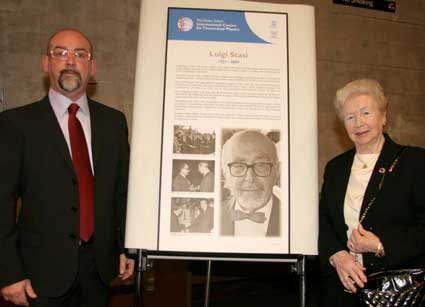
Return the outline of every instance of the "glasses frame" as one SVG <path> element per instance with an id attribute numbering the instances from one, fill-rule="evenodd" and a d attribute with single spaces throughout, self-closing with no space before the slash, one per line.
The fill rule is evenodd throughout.
<path id="1" fill-rule="evenodd" d="M 81 62 L 88 62 L 92 60 L 92 56 L 91 52 L 86 49 L 82 48 L 73 49 L 72 51 L 67 50 L 69 49 L 58 47 L 54 47 L 54 48 L 48 51 L 48 55 L 53 59 L 64 61 L 68 60 L 70 56 L 70 54 L 72 54 L 75 60 Z M 77 52 L 81 51 L 87 52 L 87 59 L 83 59 L 75 55 Z M 57 50 L 61 50 L 67 55 L 61 55 L 65 58 L 61 58 L 61 56 L 56 56 L 54 54 L 55 49 Z"/>
<path id="2" fill-rule="evenodd" d="M 273 168 L 275 166 L 274 163 L 270 162 L 259 162 L 251 164 L 246 163 L 242 162 L 231 162 L 233 163 L 228 163 L 227 165 L 229 169 L 230 174 L 234 177 L 238 177 L 238 178 L 246 176 L 247 173 L 250 168 L 252 169 L 255 176 L 264 178 L 270 176 Z M 259 164 L 265 164 L 269 166 L 270 167 L 269 171 L 267 175 L 259 175 L 254 167 Z M 243 165 L 246 167 L 244 172 L 241 175 L 237 176 L 232 173 L 232 166 L 237 164 L 239 165 Z"/>

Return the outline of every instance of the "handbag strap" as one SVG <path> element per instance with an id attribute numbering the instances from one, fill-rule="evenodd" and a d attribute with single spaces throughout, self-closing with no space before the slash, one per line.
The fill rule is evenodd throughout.
<path id="1" fill-rule="evenodd" d="M 381 191 L 383 187 L 386 172 L 383 172 L 383 174 L 379 183 L 377 192 L 376 193 L 369 202 L 359 220 L 360 225 L 364 220 L 367 214 L 374 203 L 377 197 Z M 393 161 L 388 169 L 389 174 L 393 171 L 399 160 L 404 151 L 406 150 L 407 146 L 402 146 L 400 150 L 397 153 Z"/>

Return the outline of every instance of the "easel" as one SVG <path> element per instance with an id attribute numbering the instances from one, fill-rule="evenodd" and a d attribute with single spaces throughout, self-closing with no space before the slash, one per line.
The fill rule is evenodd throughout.
<path id="1" fill-rule="evenodd" d="M 291 270 L 299 276 L 299 287 L 300 307 L 306 307 L 306 278 L 305 274 L 306 260 L 306 255 L 300 255 L 266 254 L 246 254 L 224 253 L 212 253 L 190 252 L 157 251 L 145 250 L 139 250 L 137 252 L 137 260 L 135 274 L 135 283 L 136 287 L 134 303 L 134 307 L 142 307 L 142 288 L 143 272 L 146 272 L 149 268 L 149 259 L 195 260 L 207 261 L 207 268 L 205 294 L 204 307 L 209 307 L 210 297 L 212 262 L 215 261 L 236 261 L 259 262 L 272 262 L 287 263 L 291 264 Z"/>

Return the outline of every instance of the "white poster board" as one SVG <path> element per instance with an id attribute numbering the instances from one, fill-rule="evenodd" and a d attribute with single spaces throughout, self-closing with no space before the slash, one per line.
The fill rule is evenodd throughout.
<path id="1" fill-rule="evenodd" d="M 314 19 L 313 8 L 306 6 L 278 5 L 238 1 L 155 1 L 143 0 L 142 5 L 137 64 L 126 238 L 127 248 L 174 251 L 303 254 L 317 254 L 317 124 Z"/>

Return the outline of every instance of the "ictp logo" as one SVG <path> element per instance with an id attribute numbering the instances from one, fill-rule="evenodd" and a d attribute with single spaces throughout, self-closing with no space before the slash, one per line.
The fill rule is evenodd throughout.
<path id="1" fill-rule="evenodd" d="M 185 17 L 179 17 L 178 21 L 178 25 L 179 32 L 186 32 L 190 31 L 193 27 L 193 22 L 191 18 Z"/>

